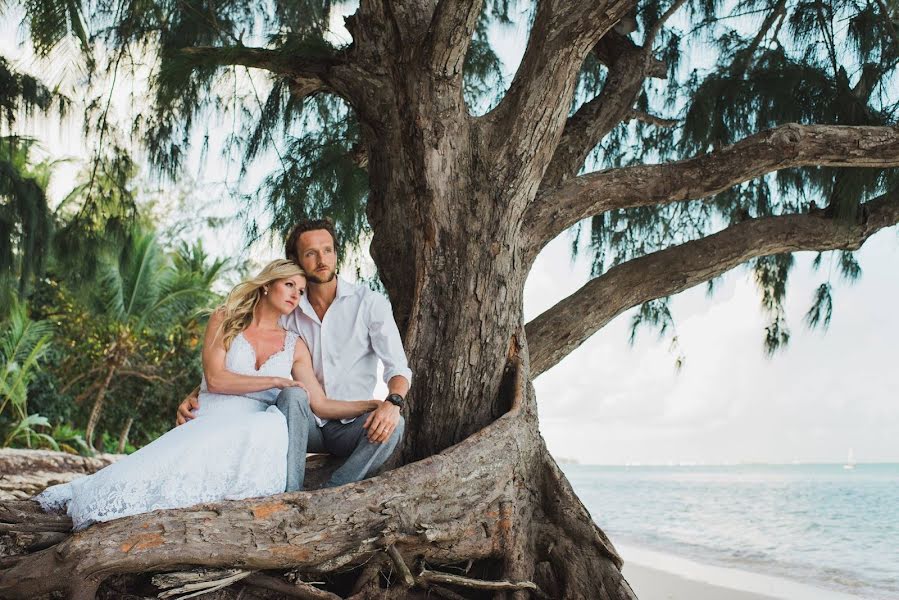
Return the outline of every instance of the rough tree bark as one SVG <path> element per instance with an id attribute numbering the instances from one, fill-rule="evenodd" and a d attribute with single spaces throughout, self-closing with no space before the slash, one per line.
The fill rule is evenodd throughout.
<path id="1" fill-rule="evenodd" d="M 471 117 L 463 100 L 462 64 L 482 3 L 477 0 L 364 0 L 347 23 L 354 44 L 334 56 L 317 59 L 246 47 L 186 49 L 201 65 L 239 64 L 268 70 L 293 81 L 293 94 L 334 93 L 344 98 L 360 117 L 371 185 L 367 212 L 374 235 L 371 250 L 394 307 L 414 373 L 400 467 L 371 480 L 333 489 L 151 513 L 95 526 L 39 552 L 5 559 L 0 577 L 0 595 L 21 599 L 65 588 L 74 598 L 90 598 L 104 578 L 123 573 L 175 571 L 197 566 L 330 574 L 358 567 L 354 597 L 415 597 L 422 589 L 451 585 L 444 597 L 472 597 L 471 584 L 429 572 L 474 560 L 471 579 L 511 581 L 496 597 L 606 598 L 619 600 L 635 597 L 620 572 L 621 558 L 590 517 L 546 449 L 538 429 L 532 381 L 615 315 L 645 301 L 703 282 L 757 255 L 805 249 L 856 248 L 875 230 L 899 222 L 895 199 L 873 201 L 855 224 L 837 224 L 822 213 L 742 223 L 711 237 L 632 261 L 595 280 L 553 312 L 524 327 L 522 311 L 524 281 L 538 249 L 578 219 L 615 208 L 696 199 L 776 169 L 806 165 L 898 166 L 897 129 L 787 126 L 692 160 L 576 176 L 587 153 L 620 121 L 632 118 L 641 80 L 665 74 L 652 53 L 653 36 L 682 2 L 677 1 L 639 47 L 613 28 L 636 2 L 548 0 L 539 2 L 522 64 L 501 103 L 485 116 Z M 591 50 L 612 70 L 601 95 L 568 118 L 578 70 Z M 33 518 L 34 507 L 22 505 L 1 511 L 7 532 Z M 380 567 L 396 574 L 388 591 L 379 586 Z"/>

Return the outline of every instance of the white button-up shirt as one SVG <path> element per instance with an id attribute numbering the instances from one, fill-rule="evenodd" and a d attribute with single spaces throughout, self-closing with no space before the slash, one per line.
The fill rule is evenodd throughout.
<path id="1" fill-rule="evenodd" d="M 412 376 L 389 301 L 383 296 L 362 285 L 351 284 L 338 277 L 336 297 L 321 321 L 306 296 L 302 296 L 296 310 L 282 318 L 282 326 L 299 334 L 310 350 L 314 372 L 327 397 L 336 400 L 364 400 L 372 398 L 377 381 L 377 360 L 381 360 L 385 366 L 383 376 L 385 383 L 398 374 L 411 382 Z M 319 427 L 327 421 L 316 417 Z M 344 424 L 355 419 L 343 419 Z"/>

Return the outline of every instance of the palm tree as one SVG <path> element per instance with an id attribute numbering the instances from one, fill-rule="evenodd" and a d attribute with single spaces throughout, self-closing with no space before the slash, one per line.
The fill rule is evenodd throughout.
<path id="1" fill-rule="evenodd" d="M 40 366 L 39 362 L 48 350 L 53 327 L 48 321 L 34 321 L 29 318 L 25 305 L 13 299 L 10 309 L 10 314 L 0 332 L 0 417 L 9 406 L 13 414 L 10 430 L 3 444 L 7 445 L 17 438 L 24 437 L 29 447 L 33 436 L 48 442 L 51 446 L 56 447 L 56 443 L 48 436 L 34 431 L 34 427 L 50 425 L 43 417 L 28 414 L 27 401 L 28 387 Z"/>
<path id="2" fill-rule="evenodd" d="M 101 375 L 96 385 L 93 404 L 85 432 L 86 441 L 91 447 L 109 390 L 117 374 L 151 380 L 154 376 L 154 364 L 142 359 L 141 342 L 152 332 L 176 327 L 187 317 L 207 306 L 214 295 L 209 288 L 224 266 L 225 261 L 217 260 L 207 267 L 199 258 L 206 257 L 201 247 L 197 248 L 183 247 L 172 259 L 166 255 L 151 231 L 135 229 L 123 247 L 116 261 L 102 266 L 92 307 L 95 318 L 107 322 L 109 334 L 105 349 L 105 363 L 99 369 Z M 128 421 L 119 440 L 126 440 L 132 421 Z"/>
<path id="3" fill-rule="evenodd" d="M 210 259 L 203 246 L 202 241 L 193 244 L 181 243 L 172 255 L 172 270 L 167 287 L 172 292 L 167 295 L 167 305 L 171 315 L 177 321 L 173 326 L 196 335 L 207 313 L 203 310 L 216 295 L 210 292 L 214 284 L 229 262 L 227 259 Z M 143 402 L 142 396 L 120 431 L 117 453 L 124 453 L 130 431 L 135 419 L 135 415 Z"/>

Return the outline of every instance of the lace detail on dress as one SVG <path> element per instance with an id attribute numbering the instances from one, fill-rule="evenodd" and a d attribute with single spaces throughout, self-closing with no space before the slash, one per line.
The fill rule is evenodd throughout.
<path id="1" fill-rule="evenodd" d="M 287 428 L 285 419 L 278 409 L 271 405 L 280 390 L 274 389 L 241 396 L 209 393 L 204 380 L 201 386 L 200 407 L 197 418 L 170 431 L 133 454 L 89 476 L 49 488 L 34 498 L 46 510 L 55 511 L 65 508 L 77 530 L 96 522 L 162 509 L 178 508 L 205 502 L 270 495 L 284 491 L 286 483 Z M 257 371 L 252 347 L 240 333 L 226 355 L 226 367 L 233 372 L 248 375 L 290 377 L 297 334 L 287 331 L 283 350 L 272 355 Z"/>

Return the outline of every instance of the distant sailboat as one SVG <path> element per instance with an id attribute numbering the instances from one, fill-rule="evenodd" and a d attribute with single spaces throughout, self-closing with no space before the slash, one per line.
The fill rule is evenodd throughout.
<path id="1" fill-rule="evenodd" d="M 854 453 L 851 447 L 848 452 L 847 462 L 843 465 L 843 469 L 848 470 L 854 469 L 856 464 Z"/>

